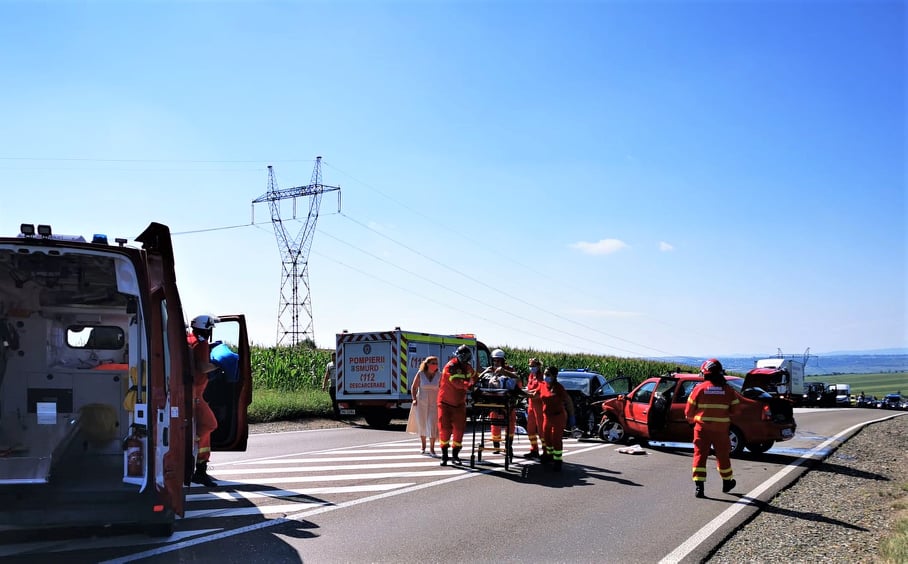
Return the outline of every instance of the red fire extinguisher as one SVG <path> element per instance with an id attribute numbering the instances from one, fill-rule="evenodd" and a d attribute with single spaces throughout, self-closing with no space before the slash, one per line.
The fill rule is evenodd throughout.
<path id="1" fill-rule="evenodd" d="M 137 426 L 133 426 L 132 434 L 126 439 L 125 444 L 127 467 L 127 475 L 131 477 L 140 477 L 144 475 L 144 454 L 143 449 L 142 434 Z"/>

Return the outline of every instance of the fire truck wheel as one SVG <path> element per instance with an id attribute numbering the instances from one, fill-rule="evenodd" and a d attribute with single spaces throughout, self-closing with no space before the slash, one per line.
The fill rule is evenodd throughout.
<path id="1" fill-rule="evenodd" d="M 387 428 L 391 420 L 391 415 L 386 412 L 374 412 L 365 414 L 364 418 L 369 426 L 378 429 L 382 429 Z"/>

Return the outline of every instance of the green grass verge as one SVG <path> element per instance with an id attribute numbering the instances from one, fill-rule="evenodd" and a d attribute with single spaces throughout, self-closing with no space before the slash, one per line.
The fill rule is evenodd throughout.
<path id="1" fill-rule="evenodd" d="M 887 394 L 894 393 L 901 391 L 903 395 L 908 395 L 908 372 L 893 372 L 891 373 L 861 374 L 843 374 L 810 376 L 804 379 L 808 382 L 822 382 L 826 384 L 849 384 L 851 388 L 851 393 L 858 396 L 862 391 L 868 396 L 872 395 L 881 399 Z"/>
<path id="2" fill-rule="evenodd" d="M 255 389 L 253 393 L 253 400 L 248 410 L 248 419 L 251 423 L 292 420 L 309 417 L 321 417 L 332 416 L 331 402 L 328 393 L 320 390 L 285 391 L 270 389 Z"/>
<path id="3" fill-rule="evenodd" d="M 902 510 L 897 520 L 893 531 L 891 535 L 883 539 L 880 544 L 880 557 L 883 562 L 888 563 L 903 563 L 908 562 L 908 511 Z"/>

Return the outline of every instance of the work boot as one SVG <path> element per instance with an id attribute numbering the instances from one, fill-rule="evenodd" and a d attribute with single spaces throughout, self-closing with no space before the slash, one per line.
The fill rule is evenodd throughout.
<path id="1" fill-rule="evenodd" d="M 539 458 L 539 453 L 537 449 L 533 449 L 523 455 L 523 458 L 528 459 Z"/>
<path id="2" fill-rule="evenodd" d="M 500 442 L 498 441 L 493 441 L 493 445 L 494 451 L 493 449 L 493 454 L 498 454 L 501 452 L 500 447 Z"/>
<path id="3" fill-rule="evenodd" d="M 558 459 L 553 461 L 552 469 L 556 472 L 560 472 L 562 468 L 562 460 Z"/>
<path id="4" fill-rule="evenodd" d="M 705 497 L 704 488 L 704 483 L 699 481 L 695 483 L 695 497 L 698 498 L 703 498 Z"/>
<path id="5" fill-rule="evenodd" d="M 442 453 L 442 459 L 440 463 L 440 466 L 447 466 L 448 462 L 448 447 L 446 446 L 441 447 Z"/>
<path id="6" fill-rule="evenodd" d="M 727 493 L 731 491 L 736 485 L 736 480 L 732 479 L 728 479 L 730 480 L 723 480 L 722 491 L 723 493 Z"/>
<path id="7" fill-rule="evenodd" d="M 547 452 L 543 452 L 540 456 L 540 462 L 545 463 L 552 461 L 552 457 L 553 458 L 551 454 Z"/>
<path id="8" fill-rule="evenodd" d="M 191 482 L 203 485 L 207 487 L 217 487 L 218 485 L 207 473 L 207 461 L 197 462 L 194 474 L 192 475 Z"/>
<path id="9" fill-rule="evenodd" d="M 461 447 L 457 447 L 455 446 L 452 450 L 452 461 L 454 465 L 458 465 L 459 466 L 463 464 L 462 460 L 459 458 L 459 454 L 461 450 Z"/>

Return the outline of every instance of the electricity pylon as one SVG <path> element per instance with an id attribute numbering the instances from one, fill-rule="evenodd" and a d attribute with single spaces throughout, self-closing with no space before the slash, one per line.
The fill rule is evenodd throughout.
<path id="1" fill-rule="evenodd" d="M 320 207 L 321 197 L 324 192 L 339 191 L 341 187 L 322 184 L 321 169 L 321 156 L 317 156 L 309 185 L 278 190 L 272 166 L 268 165 L 268 192 L 252 201 L 254 222 L 254 204 L 264 202 L 269 202 L 271 217 L 281 256 L 282 266 L 282 277 L 278 312 L 277 345 L 287 344 L 295 346 L 307 340 L 314 344 L 314 335 L 308 267 L 308 259 Z M 281 200 L 292 199 L 293 221 L 297 219 L 297 198 L 309 197 L 309 212 L 305 222 L 296 237 L 291 237 L 281 217 Z M 301 329 L 300 308 L 306 313 L 305 327 Z M 340 196 L 338 192 L 338 212 L 340 209 Z"/>

